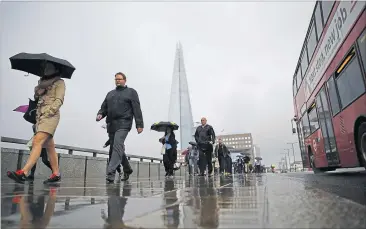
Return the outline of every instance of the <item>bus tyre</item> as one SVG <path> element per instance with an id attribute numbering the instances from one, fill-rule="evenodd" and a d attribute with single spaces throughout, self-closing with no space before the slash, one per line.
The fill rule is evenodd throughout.
<path id="1" fill-rule="evenodd" d="M 366 122 L 364 122 L 360 124 L 358 129 L 357 146 L 359 154 L 360 163 L 366 168 Z"/>
<path id="2" fill-rule="evenodd" d="M 314 155 L 313 154 L 312 152 L 309 152 L 309 156 L 310 166 L 312 169 L 315 175 L 316 174 L 322 173 L 324 172 L 320 169 L 316 168 Z"/>

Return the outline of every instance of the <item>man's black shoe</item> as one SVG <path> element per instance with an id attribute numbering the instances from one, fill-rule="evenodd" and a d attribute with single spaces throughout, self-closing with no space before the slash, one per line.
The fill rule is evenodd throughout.
<path id="1" fill-rule="evenodd" d="M 127 172 L 124 172 L 124 175 L 122 179 L 120 180 L 123 181 L 127 181 L 128 180 L 130 175 L 131 175 L 133 171 L 131 170 Z"/>
<path id="2" fill-rule="evenodd" d="M 106 183 L 109 184 L 113 184 L 114 182 L 114 180 L 112 180 L 106 179 Z"/>

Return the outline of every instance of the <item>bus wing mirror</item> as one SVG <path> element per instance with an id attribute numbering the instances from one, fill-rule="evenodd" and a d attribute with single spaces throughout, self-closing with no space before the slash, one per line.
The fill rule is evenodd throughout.
<path id="1" fill-rule="evenodd" d="M 296 128 L 292 128 L 292 133 L 295 134 L 296 132 Z"/>

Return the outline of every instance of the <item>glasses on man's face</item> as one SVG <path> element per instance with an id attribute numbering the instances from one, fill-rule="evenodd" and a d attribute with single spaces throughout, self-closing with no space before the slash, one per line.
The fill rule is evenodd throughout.
<path id="1" fill-rule="evenodd" d="M 115 79 L 115 81 L 123 81 L 125 79 Z"/>

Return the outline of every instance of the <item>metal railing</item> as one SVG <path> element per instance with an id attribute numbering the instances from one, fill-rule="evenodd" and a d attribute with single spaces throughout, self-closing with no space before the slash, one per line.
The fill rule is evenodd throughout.
<path id="1" fill-rule="evenodd" d="M 55 144 L 57 149 L 67 150 L 69 155 L 73 155 L 74 151 L 80 152 L 91 153 L 94 157 L 98 157 L 98 155 L 106 155 L 110 154 L 106 151 L 104 151 L 93 149 L 84 148 L 71 146 Z M 132 159 L 130 158 L 138 159 L 142 162 L 145 160 L 151 160 L 149 161 L 153 163 L 156 162 L 162 163 L 162 158 L 149 157 L 145 156 L 141 156 L 137 155 L 127 154 L 128 160 Z M 9 143 L 22 145 L 26 145 L 28 142 L 28 140 L 14 138 L 8 137 L 1 137 L 1 142 L 5 143 Z"/>

